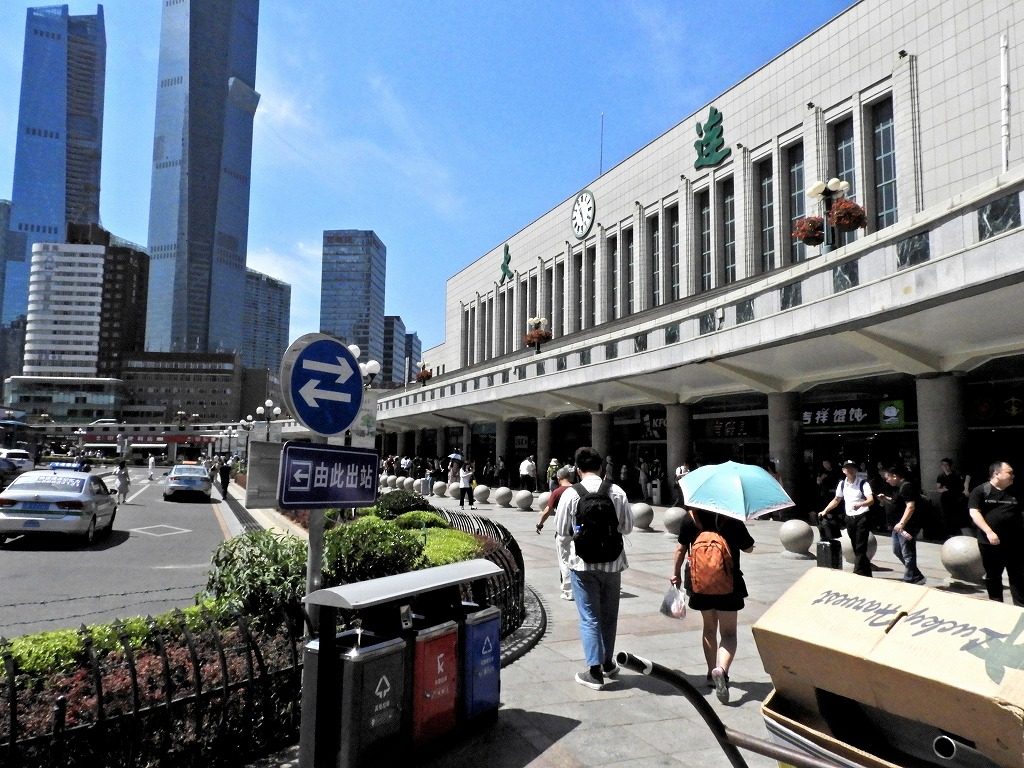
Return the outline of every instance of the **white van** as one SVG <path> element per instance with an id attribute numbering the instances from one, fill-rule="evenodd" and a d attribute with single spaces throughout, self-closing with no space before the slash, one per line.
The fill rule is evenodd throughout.
<path id="1" fill-rule="evenodd" d="M 21 449 L 0 449 L 0 458 L 5 458 L 11 461 L 17 466 L 20 472 L 23 472 L 34 468 L 34 462 L 31 455 L 27 450 Z"/>

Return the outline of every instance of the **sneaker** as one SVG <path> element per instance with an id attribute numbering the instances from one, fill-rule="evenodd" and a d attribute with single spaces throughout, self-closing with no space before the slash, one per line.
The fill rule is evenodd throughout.
<path id="1" fill-rule="evenodd" d="M 605 687 L 605 683 L 603 679 L 598 679 L 588 670 L 576 673 L 575 678 L 576 682 L 586 687 L 596 690 L 603 690 Z"/>
<path id="2" fill-rule="evenodd" d="M 729 699 L 729 686 L 728 677 L 721 667 L 717 667 L 712 670 L 711 676 L 715 689 L 716 695 L 720 702 L 724 703 L 728 703 Z"/>
<path id="3" fill-rule="evenodd" d="M 602 665 L 602 670 L 605 677 L 614 678 L 619 674 L 620 670 L 619 664 L 613 660 L 608 664 Z"/>
<path id="4" fill-rule="evenodd" d="M 562 592 L 561 595 L 561 599 L 564 600 L 569 601 L 573 601 L 574 599 L 573 595 L 572 593 L 568 593 Z"/>
<path id="5" fill-rule="evenodd" d="M 925 585 L 927 580 L 923 574 L 917 578 L 911 581 L 910 584 L 921 585 Z"/>

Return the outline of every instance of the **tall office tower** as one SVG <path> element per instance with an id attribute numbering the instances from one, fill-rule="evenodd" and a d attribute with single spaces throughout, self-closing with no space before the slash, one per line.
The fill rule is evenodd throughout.
<path id="1" fill-rule="evenodd" d="M 96 15 L 69 16 L 68 5 L 27 9 L 27 16 L 12 195 L 11 229 L 24 237 L 24 249 L 8 254 L 4 263 L 5 273 L 1 322 L 6 324 L 27 312 L 28 282 L 33 243 L 63 241 L 68 223 L 98 223 L 106 50 L 103 9 L 98 5 Z"/>
<path id="2" fill-rule="evenodd" d="M 246 269 L 246 291 L 244 308 L 245 322 L 241 360 L 244 368 L 271 369 L 276 374 L 280 368 L 283 355 L 289 344 L 290 302 L 291 285 L 251 269 Z"/>
<path id="3" fill-rule="evenodd" d="M 351 230 L 326 230 L 323 235 L 320 330 L 347 343 L 360 346 L 362 362 L 373 359 L 384 364 L 384 317 L 386 262 L 386 247 L 373 231 Z"/>
<path id="4" fill-rule="evenodd" d="M 417 333 L 406 333 L 406 358 L 404 374 L 406 382 L 411 381 L 420 370 L 418 365 L 422 360 L 422 345 Z"/>
<path id="5" fill-rule="evenodd" d="M 149 221 L 150 270 L 146 340 L 147 351 L 202 352 L 236 352 L 242 348 L 246 260 L 253 122 L 260 95 L 254 91 L 259 0 L 177 0 L 163 3 Z"/>
<path id="6" fill-rule="evenodd" d="M 408 379 L 404 376 L 406 354 L 406 332 L 405 325 L 400 316 L 386 315 L 384 319 L 384 354 L 380 361 L 382 365 L 381 374 L 382 385 L 406 383 Z"/>

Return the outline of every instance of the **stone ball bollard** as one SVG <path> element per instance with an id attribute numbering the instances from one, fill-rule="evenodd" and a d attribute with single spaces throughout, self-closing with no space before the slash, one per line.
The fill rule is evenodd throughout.
<path id="1" fill-rule="evenodd" d="M 511 507 L 511 503 L 513 498 L 513 491 L 507 487 L 502 486 L 496 489 L 494 493 L 495 497 L 495 502 L 498 506 L 507 508 Z"/>
<path id="2" fill-rule="evenodd" d="M 800 519 L 793 519 L 782 524 L 779 532 L 780 542 L 786 551 L 795 554 L 807 554 L 814 539 L 814 532 L 809 523 Z"/>
<path id="3" fill-rule="evenodd" d="M 539 495 L 537 501 L 537 505 L 538 509 L 542 511 L 547 505 L 548 501 L 550 497 L 550 492 L 545 491 Z"/>
<path id="4" fill-rule="evenodd" d="M 459 482 L 454 482 L 449 485 L 447 491 L 447 495 L 452 498 L 457 499 L 460 497 L 460 486 Z"/>
<path id="5" fill-rule="evenodd" d="M 844 561 L 852 565 L 855 564 L 855 560 L 851 542 L 848 535 L 844 535 L 840 539 Z M 869 531 L 867 543 L 867 556 L 869 560 L 873 559 L 877 551 L 877 540 L 874 534 Z"/>
<path id="6" fill-rule="evenodd" d="M 943 544 L 940 551 L 940 559 L 943 566 L 949 573 L 952 579 L 974 584 L 984 584 L 984 568 L 977 539 L 972 536 L 957 535 L 947 539 Z"/>
<path id="7" fill-rule="evenodd" d="M 395 488 L 397 484 L 397 476 L 393 475 L 389 475 L 386 480 L 386 485 L 390 488 Z"/>
<path id="8" fill-rule="evenodd" d="M 433 495 L 438 496 L 444 496 L 447 492 L 448 484 L 442 481 L 438 481 L 433 484 L 432 489 Z"/>
<path id="9" fill-rule="evenodd" d="M 649 529 L 654 519 L 654 510 L 650 505 L 644 502 L 631 504 L 631 508 L 634 520 L 634 526 L 640 528 Z"/>
<path id="10" fill-rule="evenodd" d="M 665 512 L 663 516 L 663 525 L 665 529 L 665 534 L 674 537 L 678 537 L 683 519 L 688 515 L 685 509 L 678 507 L 670 507 Z"/>
<path id="11" fill-rule="evenodd" d="M 379 475 L 379 486 L 386 486 L 387 484 L 387 479 L 388 475 L 384 473 L 383 473 Z"/>
<path id="12" fill-rule="evenodd" d="M 411 477 L 405 477 L 403 484 L 404 490 L 409 491 L 413 491 L 415 486 L 415 479 Z"/>
<path id="13" fill-rule="evenodd" d="M 489 487 L 486 485 L 478 484 L 473 492 L 473 497 L 477 503 L 484 504 L 482 503 L 487 503 L 491 492 Z"/>
<path id="14" fill-rule="evenodd" d="M 517 508 L 521 510 L 529 510 L 532 508 L 534 499 L 533 497 L 533 493 L 527 490 L 519 490 L 514 497 L 514 502 Z"/>

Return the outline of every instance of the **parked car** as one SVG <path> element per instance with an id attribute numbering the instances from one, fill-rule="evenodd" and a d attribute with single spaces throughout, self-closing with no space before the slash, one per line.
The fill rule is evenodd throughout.
<path id="1" fill-rule="evenodd" d="M 8 459 L 0 459 L 0 487 L 6 487 L 21 471 L 17 464 Z"/>
<path id="2" fill-rule="evenodd" d="M 20 471 L 25 471 L 33 469 L 35 465 L 32 455 L 27 450 L 21 449 L 9 448 L 7 449 L 0 449 L 0 458 L 8 459 L 13 462 L 18 466 Z"/>
<path id="3" fill-rule="evenodd" d="M 107 535 L 112 531 L 117 509 L 116 501 L 102 479 L 80 471 L 61 469 L 57 470 L 31 470 L 17 475 L 8 487 L 0 493 L 0 543 L 20 534 L 57 533 L 80 536 L 86 544 L 91 544 L 99 534 Z"/>
<path id="4" fill-rule="evenodd" d="M 199 494 L 204 496 L 208 503 L 211 499 L 212 482 L 209 472 L 202 465 L 192 464 L 177 464 L 167 473 L 168 485 L 163 494 L 165 501 L 178 494 Z"/>

